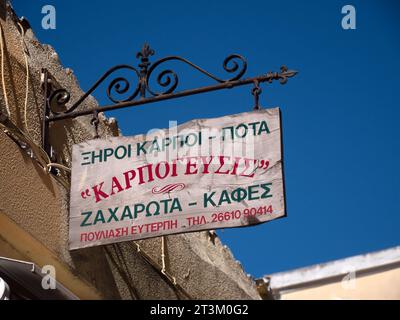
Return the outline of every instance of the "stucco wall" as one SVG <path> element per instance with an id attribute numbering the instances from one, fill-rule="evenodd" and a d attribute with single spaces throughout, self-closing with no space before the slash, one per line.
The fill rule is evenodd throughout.
<path id="1" fill-rule="evenodd" d="M 133 298 L 150 299 L 177 299 L 176 293 L 159 275 L 134 249 L 131 242 L 74 251 L 68 251 L 68 189 L 46 172 L 0 129 L 0 214 L 4 214 L 23 230 L 49 250 L 77 277 L 86 281 L 96 288 L 102 297 L 113 299 L 129 299 Z M 168 267 L 179 283 L 192 297 L 206 299 L 259 299 L 255 284 L 245 273 L 233 257 L 229 249 L 222 245 L 218 238 L 214 239 L 208 232 L 194 233 L 167 237 Z M 28 107 L 27 112 L 29 129 L 28 133 L 36 143 L 41 143 L 41 128 L 43 92 L 40 83 L 40 72 L 43 67 L 47 68 L 60 84 L 71 92 L 73 102 L 83 93 L 72 71 L 62 66 L 57 54 L 50 46 L 41 44 L 35 37 L 31 30 L 27 30 L 25 39 L 29 53 L 28 57 L 30 74 Z M 12 122 L 26 132 L 24 119 L 25 77 L 26 72 L 20 33 L 17 27 L 17 18 L 12 10 L 4 1 L 0 0 L 0 21 L 4 34 L 4 75 Z M 94 137 L 94 131 L 90 123 L 90 116 L 77 119 L 59 122 L 52 127 L 50 140 L 57 153 L 59 162 L 69 166 L 71 145 Z M 144 250 L 160 263 L 161 242 L 158 238 L 139 242 Z M 115 122 L 102 116 L 99 129 L 101 136 L 119 135 L 119 131 Z M 45 264 L 43 256 L 39 260 L 37 252 L 24 252 L 15 253 L 16 257 L 25 256 Z M 97 105 L 96 100 L 91 97 L 79 108 L 89 108 Z M 4 241 L 0 241 L 0 255 L 12 252 Z M 0 90 L 0 110 L 6 113 L 3 90 Z M 5 226 L 0 223 L 0 238 L 7 238 Z M 26 16 L 30 13 L 20 13 Z M 49 255 L 44 250 L 43 255 Z M 63 283 L 67 288 L 69 283 Z"/>

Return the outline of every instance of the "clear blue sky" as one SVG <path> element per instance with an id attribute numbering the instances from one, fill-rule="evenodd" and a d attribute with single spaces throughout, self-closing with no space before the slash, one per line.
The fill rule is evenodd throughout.
<path id="1" fill-rule="evenodd" d="M 246 75 L 251 76 L 278 69 L 282 63 L 301 72 L 284 86 L 277 84 L 263 87 L 261 102 L 264 107 L 281 106 L 283 115 L 287 203 L 288 217 L 259 226 L 219 231 L 219 235 L 250 274 L 257 276 L 382 249 L 400 244 L 400 151 L 399 134 L 400 108 L 399 104 L 400 82 L 400 5 L 398 1 L 268 1 L 141 1 L 13 0 L 17 14 L 27 16 L 38 38 L 56 49 L 63 64 L 73 69 L 83 89 L 87 89 L 109 67 L 121 63 L 137 65 L 135 54 L 146 40 L 157 51 L 154 59 L 169 55 L 180 55 L 223 77 L 222 61 L 229 53 L 240 53 L 247 58 L 249 67 Z M 109 113 L 117 118 L 124 135 L 144 133 L 151 129 L 168 127 L 168 120 L 176 120 L 180 123 L 197 118 L 216 117 L 250 110 L 253 103 L 249 86 L 232 90 L 206 94 Z M 212 84 L 208 80 L 192 70 L 173 64 L 180 73 L 180 89 Z M 53 4 L 57 11 L 57 30 L 42 30 L 41 25 L 41 7 L 46 4 Z M 357 29 L 344 31 L 341 27 L 341 7 L 347 4 L 355 5 L 357 15 Z M 108 103 L 104 93 L 97 91 L 94 96 L 103 104 Z"/>

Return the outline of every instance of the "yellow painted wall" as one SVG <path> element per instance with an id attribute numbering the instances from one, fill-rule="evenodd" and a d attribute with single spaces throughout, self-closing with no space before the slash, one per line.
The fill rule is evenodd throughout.
<path id="1" fill-rule="evenodd" d="M 326 284 L 302 289 L 296 289 L 292 291 L 281 292 L 281 300 L 308 300 L 321 299 L 325 300 L 332 299 L 359 299 L 363 300 L 376 299 L 400 299 L 400 267 L 398 267 L 393 269 L 359 276 L 355 273 L 355 279 L 342 282 L 341 280 Z"/>

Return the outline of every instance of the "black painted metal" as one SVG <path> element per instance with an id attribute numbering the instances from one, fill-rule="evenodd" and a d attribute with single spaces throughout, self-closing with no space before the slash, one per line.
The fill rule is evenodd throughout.
<path id="1" fill-rule="evenodd" d="M 50 85 L 48 77 L 48 72 L 46 69 L 42 69 L 43 80 L 44 98 L 44 109 L 43 111 L 44 115 L 42 121 L 42 147 L 50 157 L 51 150 L 49 142 L 49 120 L 48 122 L 50 110 L 48 103 L 48 101 Z"/>
<path id="2" fill-rule="evenodd" d="M 298 71 L 288 70 L 284 65 L 279 72 L 270 72 L 255 77 L 242 79 L 247 69 L 247 63 L 244 57 L 234 54 L 227 57 L 223 62 L 223 69 L 232 76 L 226 80 L 214 75 L 194 64 L 188 60 L 178 56 L 170 56 L 160 59 L 153 63 L 148 59 L 156 53 L 146 43 L 136 56 L 140 61 L 138 69 L 129 65 L 118 65 L 110 69 L 101 76 L 89 90 L 70 106 L 66 107 L 70 100 L 70 93 L 64 88 L 58 89 L 52 88 L 47 69 L 43 70 L 44 76 L 45 105 L 43 125 L 43 148 L 49 152 L 48 135 L 50 121 L 51 122 L 93 114 L 92 122 L 95 126 L 97 137 L 98 112 L 102 112 L 152 103 L 186 96 L 236 87 L 251 84 L 255 84 L 252 93 L 255 98 L 255 109 L 259 108 L 258 99 L 261 89 L 258 84 L 265 82 L 270 83 L 277 79 L 281 84 L 285 84 L 289 78 L 296 75 Z M 164 69 L 156 75 L 157 84 L 164 89 L 158 92 L 150 87 L 150 80 L 156 68 L 166 61 L 179 61 L 195 69 L 209 78 L 217 82 L 217 84 L 203 87 L 176 92 L 179 82 L 179 76 L 171 69 Z M 118 70 L 130 71 L 136 78 L 136 82 L 131 82 L 125 77 L 119 76 L 114 78 L 109 82 L 106 92 L 108 97 L 112 104 L 84 110 L 77 110 L 84 100 L 92 93 L 107 79 Z"/>

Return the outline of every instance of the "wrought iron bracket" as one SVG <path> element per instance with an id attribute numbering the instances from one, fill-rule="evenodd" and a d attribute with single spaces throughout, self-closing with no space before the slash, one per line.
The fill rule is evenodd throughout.
<path id="1" fill-rule="evenodd" d="M 259 109 L 258 99 L 261 92 L 260 83 L 270 83 L 277 79 L 282 85 L 286 83 L 288 79 L 296 75 L 298 71 L 290 70 L 283 65 L 279 72 L 269 72 L 252 78 L 243 78 L 247 70 L 247 62 L 245 58 L 237 54 L 228 55 L 223 62 L 223 70 L 232 76 L 226 79 L 221 78 L 212 74 L 180 56 L 168 56 L 151 63 L 149 58 L 156 53 L 148 44 L 145 44 L 135 57 L 140 60 L 138 68 L 128 65 L 117 65 L 105 72 L 94 84 L 90 89 L 74 102 L 70 103 L 70 94 L 67 90 L 56 85 L 55 80 L 46 69 L 42 69 L 42 80 L 44 95 L 44 113 L 42 130 L 43 142 L 43 149 L 51 156 L 51 147 L 49 141 L 49 131 L 51 122 L 74 118 L 86 115 L 93 115 L 91 123 L 95 125 L 97 137 L 98 113 L 101 112 L 142 105 L 176 98 L 252 84 L 254 85 L 252 92 L 255 98 L 255 104 L 254 109 Z M 154 72 L 160 64 L 170 61 L 178 61 L 195 69 L 200 73 L 213 80 L 217 84 L 180 91 L 176 91 L 179 81 L 177 74 L 171 69 L 164 69 L 158 73 Z M 90 96 L 102 83 L 109 79 L 106 92 L 111 104 L 88 109 L 79 108 L 84 100 Z M 121 70 L 133 73 L 133 82 L 125 76 L 111 76 Z M 157 91 L 150 85 L 153 73 L 156 74 L 156 83 L 163 90 Z"/>

